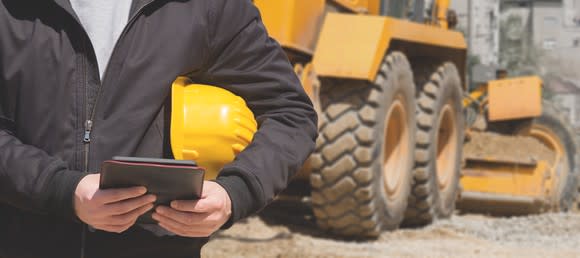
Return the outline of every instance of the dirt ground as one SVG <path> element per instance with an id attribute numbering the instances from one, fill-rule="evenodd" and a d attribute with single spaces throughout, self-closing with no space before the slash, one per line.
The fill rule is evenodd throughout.
<path id="1" fill-rule="evenodd" d="M 276 201 L 259 214 L 237 224 L 229 230 L 218 233 L 202 251 L 202 257 L 211 258 L 221 257 L 236 258 L 272 257 L 277 258 L 322 258 L 407 257 L 411 258 L 490 257 L 524 257 L 528 258 L 561 257 L 580 257 L 580 213 L 558 214 L 547 214 L 507 218 L 470 214 L 456 214 L 451 219 L 439 221 L 427 227 L 414 229 L 407 228 L 384 233 L 376 240 L 357 241 L 335 238 L 317 229 L 311 210 L 306 202 L 296 200 Z M 476 132 L 470 135 L 470 141 L 465 144 L 464 152 L 467 157 L 486 158 L 525 162 L 532 162 L 538 160 L 548 160 L 551 164 L 554 159 L 554 153 L 536 139 L 518 136 L 510 137 L 487 132 L 481 133 Z"/>
<path id="2" fill-rule="evenodd" d="M 202 257 L 211 258 L 219 257 L 238 258 L 262 257 L 291 258 L 386 257 L 434 257 L 543 257 L 580 257 L 580 214 L 547 214 L 523 217 L 505 218 L 495 218 L 479 215 L 455 215 L 449 220 L 443 220 L 425 228 L 415 229 L 401 229 L 396 231 L 383 233 L 377 240 L 355 241 L 334 238 L 317 230 L 311 213 L 307 205 L 294 203 L 276 202 L 258 215 L 237 224 L 229 230 L 218 233 L 202 251 Z"/>
<path id="3" fill-rule="evenodd" d="M 474 132 L 474 131 L 469 134 L 469 139 L 464 146 L 464 156 L 467 158 L 473 157 L 486 158 L 493 158 L 503 160 L 526 162 L 531 162 L 539 160 L 546 160 L 550 163 L 554 163 L 555 155 L 551 150 L 535 138 L 522 136 L 508 136 L 490 132 Z"/>

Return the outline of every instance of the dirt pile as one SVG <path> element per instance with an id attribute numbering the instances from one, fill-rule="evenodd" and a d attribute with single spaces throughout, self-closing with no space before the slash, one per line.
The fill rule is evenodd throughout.
<path id="1" fill-rule="evenodd" d="M 541 160 L 547 160 L 551 165 L 554 161 L 555 157 L 555 153 L 542 143 L 535 138 L 524 136 L 510 136 L 487 132 L 471 132 L 469 140 L 464 146 L 464 157 L 469 158 L 489 158 L 509 161 L 530 162 Z"/>

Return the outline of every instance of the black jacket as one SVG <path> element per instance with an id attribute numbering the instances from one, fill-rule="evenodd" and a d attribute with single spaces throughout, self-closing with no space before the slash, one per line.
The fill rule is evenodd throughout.
<path id="1" fill-rule="evenodd" d="M 98 172 L 101 162 L 115 155 L 157 157 L 170 157 L 167 145 L 167 110 L 163 108 L 169 95 L 171 82 L 179 75 L 189 75 L 195 82 L 218 85 L 243 97 L 259 122 L 259 129 L 252 144 L 221 172 L 218 182 L 228 191 L 233 203 L 233 222 L 263 208 L 287 183 L 313 149 L 316 132 L 316 115 L 284 53 L 276 42 L 269 38 L 260 20 L 258 11 L 249 0 L 134 0 L 129 22 L 115 47 L 102 82 L 100 80 L 96 59 L 90 40 L 74 14 L 67 0 L 0 0 L 0 257 L 79 257 L 82 237 L 86 237 L 84 248 L 87 257 L 119 257 L 133 253 L 139 257 L 175 257 L 191 252 L 179 250 L 197 249 L 204 240 L 173 237 L 157 238 L 136 226 L 121 235 L 101 232 L 82 234 L 82 225 L 75 216 L 72 205 L 74 191 L 81 178 L 89 172 Z M 87 120 L 94 121 L 87 141 Z M 174 255 L 158 255 L 168 250 L 175 251 Z"/>

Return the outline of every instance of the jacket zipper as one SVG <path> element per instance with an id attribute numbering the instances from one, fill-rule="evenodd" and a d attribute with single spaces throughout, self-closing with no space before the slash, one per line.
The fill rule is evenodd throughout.
<path id="1" fill-rule="evenodd" d="M 87 119 L 84 124 L 84 130 L 83 143 L 85 147 L 85 158 L 84 162 L 85 172 L 89 172 L 89 154 L 91 138 L 91 134 L 93 129 L 95 113 L 96 111 L 97 105 L 102 94 L 103 83 L 100 84 L 97 91 L 97 96 L 93 105 L 92 109 L 89 114 L 87 110 Z M 116 42 L 111 54 L 109 61 L 113 59 L 113 57 L 118 50 L 119 43 L 124 37 L 129 29 L 140 15 L 143 11 L 143 10 L 156 0 L 152 0 L 139 8 L 127 23 L 119 37 Z M 110 68 L 108 64 L 103 77 L 103 82 L 106 77 L 109 72 Z M 87 98 L 87 104 L 88 102 L 88 96 Z"/>
<path id="2" fill-rule="evenodd" d="M 89 171 L 89 153 L 90 149 L 91 135 L 93 128 L 96 109 L 98 103 L 102 92 L 103 84 L 102 81 L 97 91 L 97 96 L 93 105 L 92 109 L 89 114 L 88 107 L 88 94 L 85 95 L 86 101 L 85 105 L 87 105 L 86 118 L 87 118 L 84 123 L 84 133 L 82 141 L 84 145 L 84 170 L 87 174 Z M 112 60 L 113 57 L 118 48 L 119 43 L 126 34 L 128 30 L 132 25 L 135 21 L 138 16 L 142 13 L 145 8 L 156 0 L 152 0 L 139 8 L 127 23 L 119 37 L 116 42 L 112 52 L 109 60 Z M 82 226 L 81 239 L 80 257 L 85 258 L 86 244 L 86 237 L 87 225 Z M 110 68 L 108 64 L 103 77 L 104 80 L 106 78 Z M 83 62 L 83 75 L 87 73 L 85 64 Z M 82 25 L 77 21 L 81 27 L 82 29 Z M 83 42 L 83 46 L 86 44 Z"/>
<path id="3" fill-rule="evenodd" d="M 89 160 L 89 149 L 91 138 L 90 140 L 90 135 L 92 130 L 92 126 L 93 122 L 92 123 L 92 118 L 90 118 L 85 121 L 85 130 L 83 139 L 85 155 L 84 156 L 84 169 L 88 174 L 89 170 L 88 166 Z"/>

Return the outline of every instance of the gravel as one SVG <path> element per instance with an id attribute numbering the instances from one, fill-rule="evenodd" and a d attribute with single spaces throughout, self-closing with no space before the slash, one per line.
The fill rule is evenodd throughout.
<path id="1" fill-rule="evenodd" d="M 217 257 L 274 257 L 278 258 L 319 257 L 374 257 L 522 257 L 580 257 L 580 214 L 563 214 L 559 213 L 507 218 L 490 217 L 481 215 L 455 215 L 451 219 L 439 221 L 427 227 L 415 229 L 402 229 L 390 232 L 384 232 L 378 239 L 357 241 L 335 238 L 317 229 L 308 207 L 301 204 L 292 206 L 285 204 L 275 203 L 258 215 L 251 217 L 235 225 L 231 229 L 217 233 L 202 251 L 202 257 L 212 258 Z"/>

